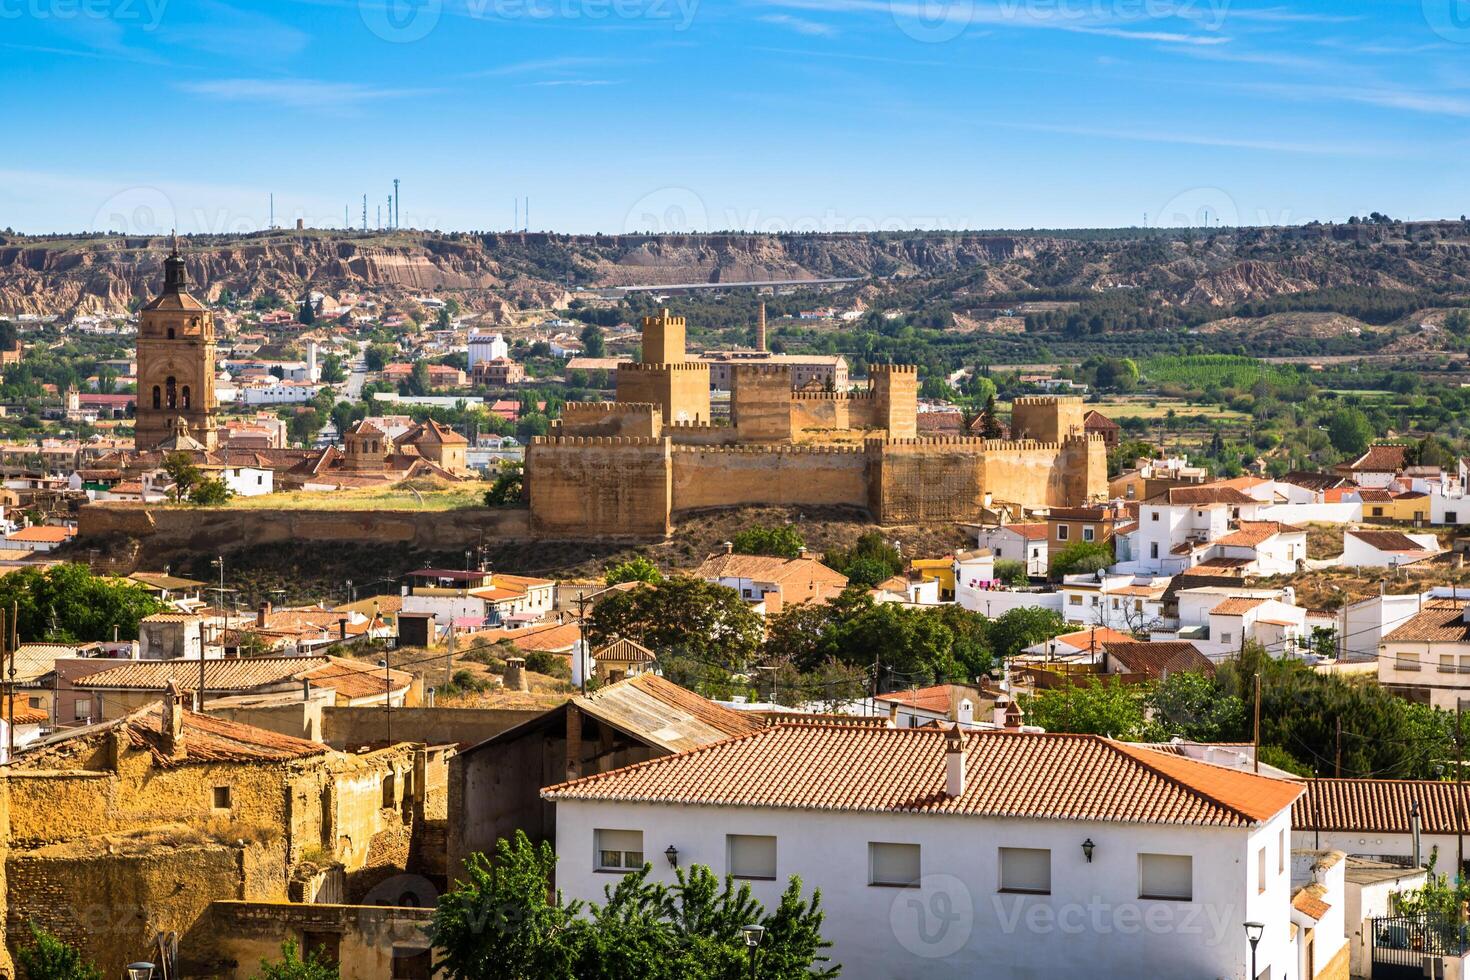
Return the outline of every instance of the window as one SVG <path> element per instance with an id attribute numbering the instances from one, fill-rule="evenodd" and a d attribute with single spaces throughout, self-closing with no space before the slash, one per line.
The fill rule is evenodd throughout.
<path id="1" fill-rule="evenodd" d="M 1421 669 L 1420 654 L 1418 651 L 1402 651 L 1396 654 L 1396 665 L 1399 670 L 1412 671 L 1417 671 Z"/>
<path id="2" fill-rule="evenodd" d="M 1439 660 L 1439 672 L 1444 673 L 1454 673 L 1458 670 L 1456 658 L 1453 654 L 1441 654 Z"/>
<path id="3" fill-rule="evenodd" d="M 643 850 L 643 833 L 639 831 L 615 830 L 599 830 L 594 833 L 596 844 L 597 870 L 623 872 L 640 869 L 644 865 Z"/>
<path id="4" fill-rule="evenodd" d="M 160 386 L 155 385 L 152 390 L 152 407 L 159 410 L 162 406 L 162 391 Z"/>
<path id="5" fill-rule="evenodd" d="M 231 806 L 231 791 L 229 786 L 217 786 L 213 788 L 213 808 L 218 810 L 229 809 Z"/>
<path id="6" fill-rule="evenodd" d="M 1371 516 L 1379 517 L 1383 516 L 1385 510 L 1381 507 L 1373 507 Z"/>
<path id="7" fill-rule="evenodd" d="M 1185 855 L 1172 855 L 1139 853 L 1139 899 L 1179 901 L 1192 901 L 1192 857 Z"/>
<path id="8" fill-rule="evenodd" d="M 395 775 L 390 771 L 384 778 L 382 784 L 382 808 L 392 808 L 396 805 L 397 799 L 396 794 Z"/>
<path id="9" fill-rule="evenodd" d="M 1446 511 L 1444 517 L 1444 522 L 1447 524 L 1458 524 L 1457 516 L 1457 512 L 1451 511 Z"/>
<path id="10" fill-rule="evenodd" d="M 1082 596 L 1078 594 L 1070 594 L 1068 600 L 1070 605 L 1078 606 L 1082 605 Z"/>
<path id="11" fill-rule="evenodd" d="M 340 952 L 341 934 L 337 933 L 304 931 L 301 947 L 304 955 L 317 952 L 327 965 L 335 967 L 340 964 Z"/>
<path id="12" fill-rule="evenodd" d="M 1018 848 L 999 848 L 1000 880 L 1000 891 L 1039 894 L 1050 894 L 1050 851 L 1046 849 Z"/>
<path id="13" fill-rule="evenodd" d="M 1151 521 L 1157 522 L 1159 519 L 1159 512 L 1155 510 L 1150 512 L 1150 517 Z"/>
<path id="14" fill-rule="evenodd" d="M 773 836 L 739 835 L 727 835 L 727 857 L 729 873 L 736 878 L 764 880 L 776 879 L 777 839 Z"/>
<path id="15" fill-rule="evenodd" d="M 74 703 L 74 719 L 79 720 L 89 719 L 92 713 L 91 702 L 91 698 L 78 698 Z"/>
<path id="16" fill-rule="evenodd" d="M 393 958 L 392 967 L 392 980 L 429 980 L 432 975 L 432 955 L 431 950 L 402 947 L 394 947 L 392 951 Z"/>
<path id="17" fill-rule="evenodd" d="M 1281 830 L 1278 834 L 1278 874 L 1284 873 L 1286 869 L 1286 850 L 1285 831 Z"/>
<path id="18" fill-rule="evenodd" d="M 920 846 L 915 844 L 869 842 L 869 883 L 874 886 L 907 887 L 918 887 L 920 879 Z"/>
<path id="19" fill-rule="evenodd" d="M 1257 860 L 1258 884 L 1258 893 L 1264 893 L 1266 889 L 1266 850 L 1263 845 L 1258 851 Z"/>
<path id="20" fill-rule="evenodd" d="M 1232 641 L 1232 632 L 1222 632 L 1220 635 L 1220 643 L 1229 645 Z"/>
<path id="21" fill-rule="evenodd" d="M 1092 542 L 1095 538 L 1095 528 L 1090 525 L 1083 527 L 1083 540 L 1086 542 Z"/>
<path id="22" fill-rule="evenodd" d="M 1057 541 L 1068 541 L 1070 529 L 1068 525 L 1063 524 L 1057 526 Z"/>
<path id="23" fill-rule="evenodd" d="M 1158 559 L 1159 555 L 1159 546 L 1158 542 L 1150 542 L 1150 559 Z"/>

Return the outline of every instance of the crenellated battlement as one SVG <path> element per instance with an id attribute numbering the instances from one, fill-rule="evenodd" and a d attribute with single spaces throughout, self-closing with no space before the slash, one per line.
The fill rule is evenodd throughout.
<path id="1" fill-rule="evenodd" d="M 652 414 L 659 408 L 651 402 L 628 402 L 610 401 L 594 402 L 568 401 L 563 405 L 563 415 L 599 413 L 610 414 Z"/>
<path id="2" fill-rule="evenodd" d="M 802 401 L 815 401 L 872 400 L 876 397 L 872 389 L 855 391 L 804 391 L 796 390 L 792 391 L 790 396 L 793 400 Z"/>
<path id="3" fill-rule="evenodd" d="M 986 449 L 986 440 L 977 437 L 957 436 L 911 437 L 896 437 L 877 436 L 866 439 L 868 444 L 881 448 L 935 448 L 942 447 L 981 450 Z"/>
<path id="4" fill-rule="evenodd" d="M 888 375 L 910 375 L 917 376 L 918 365 L 868 364 L 868 373 L 870 377 L 881 374 Z"/>
<path id="5" fill-rule="evenodd" d="M 864 455 L 867 450 L 862 446 L 839 444 L 747 444 L 743 445 L 701 446 L 674 445 L 673 453 L 713 453 L 739 455 L 771 455 L 794 456 Z"/>
<path id="6" fill-rule="evenodd" d="M 628 448 L 635 447 L 653 448 L 668 445 L 668 440 L 662 437 L 608 436 L 535 436 L 530 445 L 535 448 L 558 449 L 608 448 L 619 447 Z"/>
<path id="7" fill-rule="evenodd" d="M 790 375 L 791 369 L 789 365 L 757 363 L 740 363 L 736 362 L 730 364 L 730 373 L 734 376 L 752 374 L 769 376 Z"/>
<path id="8" fill-rule="evenodd" d="M 707 363 L 695 361 L 655 363 L 629 362 L 620 362 L 617 367 L 617 371 L 646 372 L 650 373 L 667 372 L 701 372 L 708 373 L 709 367 Z"/>
<path id="9" fill-rule="evenodd" d="M 1015 398 L 1012 403 L 1012 407 L 1042 407 L 1082 405 L 1085 399 L 1079 396 L 1043 395 L 1045 396 L 1022 396 Z"/>
<path id="10" fill-rule="evenodd" d="M 989 440 L 986 447 L 988 452 L 1007 453 L 1059 453 L 1062 448 L 1062 443 L 1030 440 Z"/>

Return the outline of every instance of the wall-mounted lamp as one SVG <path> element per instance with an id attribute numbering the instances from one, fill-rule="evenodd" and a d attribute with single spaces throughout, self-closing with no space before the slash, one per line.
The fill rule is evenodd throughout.
<path id="1" fill-rule="evenodd" d="M 1092 863 L 1095 844 L 1090 837 L 1081 844 L 1087 863 Z"/>
<path id="2" fill-rule="evenodd" d="M 678 868 L 678 859 L 679 853 L 677 848 L 671 844 L 665 849 L 664 854 L 671 868 Z"/>

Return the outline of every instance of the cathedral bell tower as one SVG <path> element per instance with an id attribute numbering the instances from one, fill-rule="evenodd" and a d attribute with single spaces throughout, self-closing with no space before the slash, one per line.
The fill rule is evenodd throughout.
<path id="1" fill-rule="evenodd" d="M 215 387 L 215 329 L 212 313 L 188 291 L 187 272 L 175 237 L 165 264 L 164 290 L 141 310 L 137 347 L 137 404 L 135 422 L 135 447 L 144 451 L 159 448 L 174 437 L 182 420 L 194 441 L 210 451 L 218 446 Z"/>

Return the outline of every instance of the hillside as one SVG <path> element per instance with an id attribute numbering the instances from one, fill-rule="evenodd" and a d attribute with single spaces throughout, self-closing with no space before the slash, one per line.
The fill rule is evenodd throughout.
<path id="1" fill-rule="evenodd" d="M 294 298 L 308 289 L 362 292 L 388 299 L 427 294 L 454 296 L 467 308 L 503 318 L 515 310 L 565 305 L 570 288 L 868 275 L 884 282 L 863 287 L 863 294 L 913 293 L 915 301 L 946 299 L 959 308 L 983 309 L 1019 294 L 1054 293 L 1059 298 L 1120 295 L 1165 307 L 1225 308 L 1318 290 L 1364 288 L 1410 294 L 1470 291 L 1470 225 L 1459 221 L 1409 224 L 1314 226 L 1281 229 L 1068 231 L 817 235 L 590 236 L 282 231 L 226 236 L 192 236 L 182 241 L 191 276 L 211 301 L 229 293 L 248 300 L 271 292 Z M 166 239 L 93 236 L 39 238 L 0 234 L 0 315 L 120 311 L 146 297 L 160 277 Z"/>

